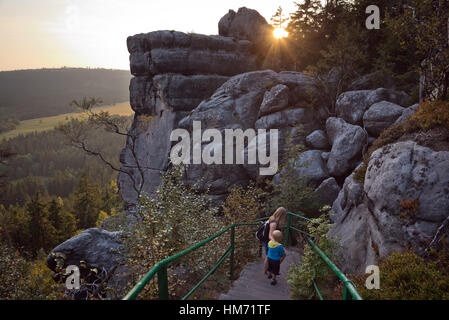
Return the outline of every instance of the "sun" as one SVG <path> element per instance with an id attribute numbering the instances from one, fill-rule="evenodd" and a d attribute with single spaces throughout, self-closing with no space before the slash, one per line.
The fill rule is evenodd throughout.
<path id="1" fill-rule="evenodd" d="M 276 39 L 280 39 L 288 36 L 288 32 L 283 28 L 280 28 L 278 27 L 273 30 L 273 35 Z"/>

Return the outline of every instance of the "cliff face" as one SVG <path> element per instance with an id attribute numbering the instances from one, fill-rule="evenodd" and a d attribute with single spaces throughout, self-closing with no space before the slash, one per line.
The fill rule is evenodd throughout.
<path id="1" fill-rule="evenodd" d="M 132 177 L 122 173 L 118 176 L 118 183 L 122 197 L 128 203 L 136 203 L 138 194 L 135 189 L 142 187 L 142 191 L 151 194 L 160 183 L 160 175 L 167 169 L 169 152 L 171 147 L 170 136 L 173 129 L 177 128 L 179 120 L 192 110 L 203 100 L 207 98 L 231 76 L 256 69 L 256 58 L 251 52 L 251 45 L 249 41 L 219 36 L 209 36 L 168 31 L 158 31 L 145 34 L 139 34 L 128 38 L 127 43 L 130 54 L 130 62 L 131 72 L 135 77 L 130 80 L 130 100 L 135 116 L 131 134 L 136 137 L 135 141 L 129 140 L 121 155 L 122 169 L 130 173 Z"/>

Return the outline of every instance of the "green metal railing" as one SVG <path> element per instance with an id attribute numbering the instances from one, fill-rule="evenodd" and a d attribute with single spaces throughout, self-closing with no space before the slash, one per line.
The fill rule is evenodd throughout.
<path id="1" fill-rule="evenodd" d="M 295 217 L 301 219 L 299 223 L 308 224 L 303 222 L 305 221 L 310 222 L 310 219 L 300 215 L 288 211 L 287 220 L 287 231 L 285 239 L 285 244 L 287 245 L 289 240 L 289 236 L 290 230 L 294 230 L 301 233 L 306 235 L 308 243 L 327 265 L 343 284 L 343 288 L 342 297 L 343 300 L 362 300 L 362 298 L 356 289 L 354 285 L 346 276 L 322 251 L 314 242 L 309 234 L 301 230 L 291 226 L 291 217 Z M 323 299 L 322 295 L 317 286 L 315 282 L 313 282 L 314 288 L 320 300 L 324 300 Z"/>
<path id="2" fill-rule="evenodd" d="M 234 271 L 235 232 L 235 228 L 241 226 L 258 225 L 260 222 L 254 222 L 250 223 L 235 223 L 230 225 L 208 238 L 184 250 L 157 263 L 126 295 L 123 300 L 133 300 L 151 279 L 157 274 L 158 286 L 158 291 L 159 299 L 164 300 L 168 300 L 168 286 L 167 265 L 176 260 L 203 246 L 226 233 L 228 231 L 230 231 L 230 245 L 212 269 L 181 299 L 184 300 L 188 299 L 201 285 L 208 278 L 215 272 L 228 256 L 230 257 L 230 277 L 231 281 Z M 310 219 L 292 212 L 288 212 L 287 217 L 285 244 L 288 245 L 289 241 L 289 234 L 291 229 L 306 235 L 309 243 L 312 247 L 330 268 L 344 284 L 342 299 L 347 300 L 353 299 L 358 300 L 362 300 L 355 287 L 352 282 L 348 279 L 316 245 L 310 237 L 310 234 L 291 225 L 291 217 L 295 217 L 300 219 L 299 223 L 303 225 L 307 225 L 305 221 L 309 222 Z M 324 300 L 322 296 L 314 281 L 314 287 L 320 300 Z M 257 221 L 265 220 L 266 218 L 257 219 Z"/>

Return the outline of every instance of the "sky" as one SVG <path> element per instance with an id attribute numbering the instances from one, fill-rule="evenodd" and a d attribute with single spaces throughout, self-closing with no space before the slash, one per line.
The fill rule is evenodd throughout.
<path id="1" fill-rule="evenodd" d="M 270 22 L 271 17 L 280 5 L 286 13 L 294 12 L 295 6 L 293 0 L 181 0 L 14 0 L 0 0 L 0 70 L 71 67 L 96 67 L 120 69 L 129 69 L 129 56 L 126 46 L 126 38 L 131 35 L 159 30 L 171 30 L 209 34 L 218 34 L 218 20 L 231 9 L 236 11 L 243 6 L 256 10 Z"/>

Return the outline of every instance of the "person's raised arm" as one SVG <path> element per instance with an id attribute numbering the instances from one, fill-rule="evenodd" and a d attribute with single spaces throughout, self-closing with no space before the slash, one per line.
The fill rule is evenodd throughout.
<path id="1" fill-rule="evenodd" d="M 274 239 L 272 235 L 272 233 L 276 230 L 277 226 L 277 222 L 273 222 L 275 223 L 270 223 L 269 238 L 269 240 L 274 240 Z"/>

